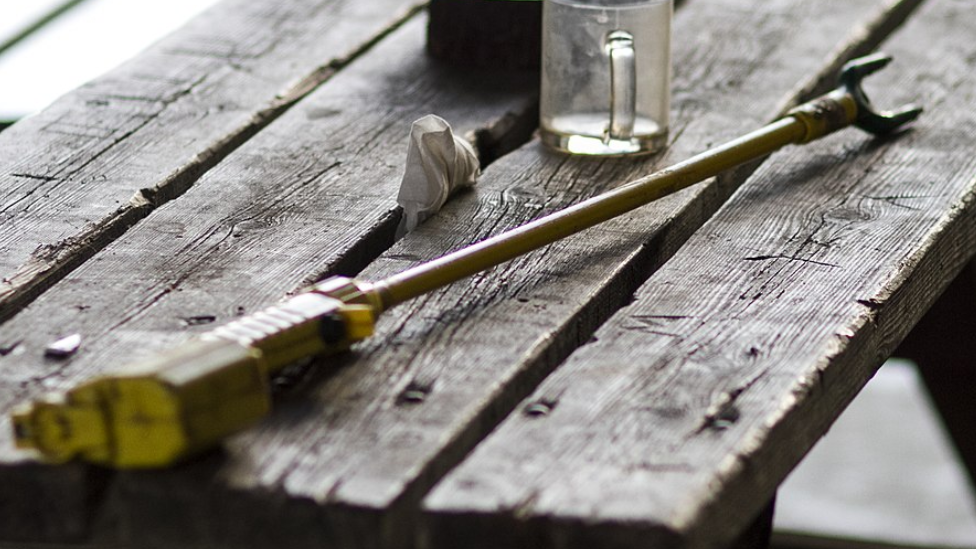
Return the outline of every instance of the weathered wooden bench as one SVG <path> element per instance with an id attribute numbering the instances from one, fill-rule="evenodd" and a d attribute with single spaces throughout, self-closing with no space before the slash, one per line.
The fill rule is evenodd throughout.
<path id="1" fill-rule="evenodd" d="M 327 274 L 359 274 L 373 280 L 559 208 L 753 129 L 797 102 L 829 88 L 844 61 L 883 45 L 897 64 L 874 80 L 878 104 L 922 101 L 929 110 L 912 131 L 881 141 L 850 132 L 755 163 L 388 313 L 374 338 L 347 355 L 282 375 L 275 412 L 259 426 L 229 441 L 222 450 L 169 470 L 117 473 L 76 464 L 45 466 L 12 446 L 9 419 L 0 419 L 0 544 L 79 543 L 142 547 L 568 548 L 711 547 L 761 543 L 777 487 L 976 252 L 974 65 L 976 13 L 966 0 L 687 0 L 676 11 L 673 138 L 664 154 L 637 160 L 587 160 L 553 154 L 534 141 L 536 74 L 452 69 L 424 55 L 425 12 L 420 0 L 227 0 L 140 56 L 0 134 L 0 409 L 170 347 L 209 327 L 263 307 Z M 395 201 L 411 121 L 433 111 L 476 141 L 488 165 L 480 183 L 404 239 L 392 241 L 399 214 Z M 918 331 L 913 345 L 949 421 L 972 473 L 973 367 L 963 364 L 946 384 L 938 351 L 972 340 L 938 326 L 944 313 L 923 323 L 948 344 Z M 83 348 L 68 360 L 44 359 L 46 345 L 71 332 L 83 335 Z M 970 304 L 953 297 L 941 306 L 961 308 L 959 322 L 972 317 Z"/>

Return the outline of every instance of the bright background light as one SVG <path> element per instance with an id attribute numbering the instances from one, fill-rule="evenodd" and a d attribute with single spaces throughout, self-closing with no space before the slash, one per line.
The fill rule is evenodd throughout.
<path id="1" fill-rule="evenodd" d="M 191 18 L 217 2 L 217 0 L 85 0 L 0 54 L 0 121 L 12 121 L 42 109 L 60 96 L 110 70 L 181 26 Z M 66 0 L 3 0 L 0 10 L 0 44 L 59 6 L 66 4 Z"/>

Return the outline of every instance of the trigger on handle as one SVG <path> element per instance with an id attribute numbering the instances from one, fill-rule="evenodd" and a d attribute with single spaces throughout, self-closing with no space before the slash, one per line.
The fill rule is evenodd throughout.
<path id="1" fill-rule="evenodd" d="M 636 119 L 636 90 L 637 86 L 636 61 L 636 55 L 633 35 L 625 31 L 617 30 L 608 34 L 606 50 L 610 63 L 611 86 L 610 109 L 610 124 L 607 139 L 620 140 L 629 140 L 633 138 Z"/>

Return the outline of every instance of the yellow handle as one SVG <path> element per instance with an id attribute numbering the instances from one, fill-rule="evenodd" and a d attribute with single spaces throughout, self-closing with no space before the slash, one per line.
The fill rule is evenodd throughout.
<path id="1" fill-rule="evenodd" d="M 372 334 L 376 301 L 368 286 L 346 279 L 331 279 L 274 307 L 226 325 L 173 350 L 116 374 L 96 379 L 64 393 L 52 394 L 13 411 L 15 441 L 20 448 L 37 450 L 48 461 L 59 463 L 77 458 L 93 463 L 120 468 L 164 467 L 218 444 L 221 440 L 255 423 L 270 411 L 269 375 L 304 357 L 339 352 Z"/>

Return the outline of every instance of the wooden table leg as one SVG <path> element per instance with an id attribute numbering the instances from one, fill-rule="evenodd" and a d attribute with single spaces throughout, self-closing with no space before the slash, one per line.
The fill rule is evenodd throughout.
<path id="1" fill-rule="evenodd" d="M 756 518 L 752 525 L 731 545 L 729 549 L 768 549 L 770 546 L 770 541 L 772 536 L 775 505 L 775 495 L 770 502 L 762 512 Z"/>
<path id="2" fill-rule="evenodd" d="M 922 377 L 967 470 L 972 484 L 976 489 L 976 310 L 976 263 L 971 263 L 961 273 L 906 339 L 895 354 L 912 359 L 918 364 Z"/>

